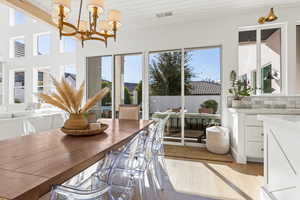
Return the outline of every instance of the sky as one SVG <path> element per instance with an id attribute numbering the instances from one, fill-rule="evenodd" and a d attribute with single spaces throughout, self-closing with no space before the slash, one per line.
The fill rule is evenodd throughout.
<path id="1" fill-rule="evenodd" d="M 191 50 L 191 60 L 189 64 L 192 69 L 194 77 L 192 77 L 192 81 L 199 81 L 208 79 L 216 81 L 220 81 L 221 67 L 221 52 L 220 48 L 212 48 L 208 49 L 199 49 Z M 125 82 L 138 83 L 142 78 L 142 55 L 129 55 L 124 58 L 125 63 L 124 66 L 124 78 Z M 102 57 L 102 75 L 104 80 L 112 81 L 111 74 L 112 60 L 111 56 Z M 150 58 L 158 54 L 156 53 L 151 55 L 150 54 Z"/>

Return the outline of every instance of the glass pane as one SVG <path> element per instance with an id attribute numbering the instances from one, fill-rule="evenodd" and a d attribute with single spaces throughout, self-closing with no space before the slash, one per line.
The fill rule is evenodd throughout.
<path id="1" fill-rule="evenodd" d="M 71 37 L 63 37 L 63 52 L 74 52 L 76 48 L 76 43 L 75 39 L 74 39 Z"/>
<path id="2" fill-rule="evenodd" d="M 17 10 L 15 10 L 15 25 L 24 24 L 25 24 L 25 17 L 24 13 L 21 12 Z"/>
<path id="3" fill-rule="evenodd" d="M 64 77 L 69 83 L 72 87 L 76 88 L 76 75 L 77 77 L 76 66 L 74 65 L 67 65 L 69 66 L 64 66 Z"/>
<path id="4" fill-rule="evenodd" d="M 273 94 L 280 93 L 281 89 L 281 29 L 279 28 L 275 28 L 273 29 L 266 29 L 261 31 L 261 68 L 260 66 L 261 72 L 261 89 L 262 93 Z"/>
<path id="5" fill-rule="evenodd" d="M 36 87 L 37 85 L 37 90 L 38 94 L 40 92 L 49 93 L 54 91 L 54 87 L 52 83 L 52 81 L 50 75 L 50 68 L 40 68 L 42 69 L 38 69 L 37 76 L 37 82 Z"/>
<path id="6" fill-rule="evenodd" d="M 112 56 L 98 56 L 96 57 L 88 57 L 87 60 L 87 94 L 88 98 L 92 98 L 101 88 L 108 87 L 112 90 L 112 82 L 113 78 L 112 73 Z M 91 112 L 94 116 L 94 118 L 112 118 L 112 92 L 110 91 L 108 95 L 103 98 L 102 101 L 98 103 L 93 107 Z"/>
<path id="7" fill-rule="evenodd" d="M 165 140 L 172 141 L 180 141 L 181 137 L 181 51 L 169 51 L 167 52 L 160 52 L 150 53 L 149 56 L 149 106 L 150 118 L 161 118 L 165 116 L 164 112 L 168 111 L 172 111 L 168 125 L 165 130 L 165 136 L 173 138 Z"/>
<path id="8" fill-rule="evenodd" d="M 50 35 L 48 34 L 44 35 L 41 35 L 37 37 L 37 55 L 46 55 L 50 53 Z"/>
<path id="9" fill-rule="evenodd" d="M 141 110 L 142 108 L 142 54 L 135 54 L 133 55 L 121 55 L 115 56 L 115 72 L 116 76 L 115 83 L 115 97 L 116 113 L 118 117 L 119 104 L 126 104 L 139 105 Z M 142 117 L 142 110 L 140 112 L 140 117 Z"/>
<path id="10" fill-rule="evenodd" d="M 24 103 L 25 99 L 25 72 L 15 72 L 14 89 L 14 102 L 17 103 Z"/>
<path id="11" fill-rule="evenodd" d="M 24 57 L 25 55 L 25 43 L 23 39 L 16 39 L 14 42 L 14 46 L 15 50 L 14 48 L 15 52 L 14 53 L 15 57 Z"/>
<path id="12" fill-rule="evenodd" d="M 112 56 L 103 56 L 105 57 L 100 57 L 100 75 L 99 79 L 101 83 L 101 88 L 110 87 L 108 88 L 112 89 Z M 112 92 L 110 91 L 108 95 L 102 99 L 101 106 L 101 118 L 112 118 Z"/>
<path id="13" fill-rule="evenodd" d="M 253 30 L 249 31 L 245 31 L 239 32 L 239 69 L 238 67 L 239 77 L 240 77 L 244 80 L 248 82 L 249 82 L 253 89 L 254 88 L 255 88 L 254 93 L 256 93 L 257 84 L 256 80 L 257 68 L 257 41 L 256 30 Z"/>
<path id="14" fill-rule="evenodd" d="M 220 123 L 221 88 L 221 48 L 211 48 L 207 49 L 192 49 L 185 52 L 185 109 L 184 120 L 185 122 L 184 139 L 193 142 L 199 142 L 204 139 L 206 126 L 207 127 L 214 124 L 212 123 Z"/>

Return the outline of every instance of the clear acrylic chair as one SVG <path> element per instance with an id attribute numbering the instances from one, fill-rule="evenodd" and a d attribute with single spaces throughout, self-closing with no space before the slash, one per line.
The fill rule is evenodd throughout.
<path id="1" fill-rule="evenodd" d="M 120 159 L 125 152 L 128 151 L 128 148 L 134 146 L 133 143 L 137 143 L 139 137 L 136 137 L 127 145 L 119 155 L 113 159 L 105 159 L 103 164 L 100 167 L 96 166 L 95 172 L 90 176 L 86 178 L 82 178 L 82 172 L 72 180 L 63 185 L 57 185 L 53 186 L 50 197 L 50 200 L 107 200 L 105 199 L 114 200 L 130 200 L 132 197 L 132 192 L 134 188 L 133 178 L 126 173 L 122 170 L 118 170 L 116 166 L 119 165 Z M 131 161 L 132 163 L 136 155 L 136 149 L 132 148 L 130 152 L 130 156 L 128 159 L 129 166 L 132 166 Z"/>

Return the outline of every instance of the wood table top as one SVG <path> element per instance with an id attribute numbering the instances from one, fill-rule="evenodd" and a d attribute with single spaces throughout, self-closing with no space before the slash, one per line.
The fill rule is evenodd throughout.
<path id="1" fill-rule="evenodd" d="M 106 152 L 125 143 L 133 137 L 140 131 L 148 127 L 153 122 L 149 120 L 142 120 L 138 121 L 130 120 L 122 120 L 102 119 L 101 122 L 110 125 L 104 134 L 93 136 L 79 137 L 71 136 L 67 136 L 58 129 L 30 135 L 8 140 L 0 141 L 0 199 L 33 200 L 37 199 L 45 193 L 49 192 L 53 184 L 60 184 L 72 177 L 103 158 Z"/>

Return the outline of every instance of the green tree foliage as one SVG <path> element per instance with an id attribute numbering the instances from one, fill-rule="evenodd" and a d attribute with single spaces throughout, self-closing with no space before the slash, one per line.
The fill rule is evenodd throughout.
<path id="1" fill-rule="evenodd" d="M 101 105 L 104 106 L 111 106 L 112 104 L 111 91 L 109 91 L 109 92 L 102 100 Z M 102 81 L 101 84 L 101 89 L 105 88 L 106 87 L 113 88 L 110 86 L 112 86 L 110 82 L 106 81 Z"/>
<path id="2" fill-rule="evenodd" d="M 150 68 L 150 81 L 151 95 L 165 96 L 168 95 L 172 96 L 172 95 L 176 96 L 181 94 L 181 52 L 163 52 L 165 53 L 160 53 L 151 61 Z M 192 57 L 187 53 L 185 53 L 184 68 L 185 74 L 184 78 L 185 88 L 185 93 L 186 95 L 190 94 L 191 87 L 192 69 L 188 64 Z"/>
<path id="3" fill-rule="evenodd" d="M 131 95 L 129 90 L 126 86 L 124 89 L 124 104 L 131 104 L 132 100 L 131 99 Z"/>
<path id="4" fill-rule="evenodd" d="M 138 104 L 139 106 L 142 102 L 142 81 L 140 81 L 137 85 L 135 89 L 137 91 L 138 99 Z"/>

